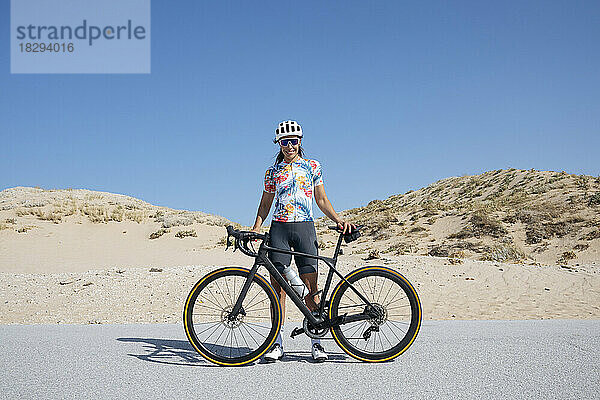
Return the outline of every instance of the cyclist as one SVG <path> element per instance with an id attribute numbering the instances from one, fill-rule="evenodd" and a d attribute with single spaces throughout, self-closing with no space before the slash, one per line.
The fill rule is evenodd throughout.
<path id="1" fill-rule="evenodd" d="M 356 227 L 338 216 L 326 195 L 323 183 L 321 166 L 318 161 L 303 158 L 304 154 L 301 144 L 303 135 L 302 127 L 295 121 L 290 120 L 279 123 L 276 129 L 274 143 L 279 143 L 279 151 L 274 165 L 265 170 L 264 189 L 252 231 L 259 232 L 261 225 L 267 217 L 274 198 L 275 204 L 270 231 L 270 246 L 318 255 L 318 247 L 312 209 L 313 196 L 321 211 L 331 219 L 345 233 L 349 233 Z M 305 297 L 306 306 L 313 312 L 317 310 L 318 296 L 312 296 L 317 290 L 317 259 L 295 256 L 295 261 L 300 277 L 309 290 L 309 295 Z M 265 360 L 272 361 L 281 359 L 283 355 L 283 346 L 281 333 L 283 329 L 283 324 L 273 346 L 264 356 Z M 280 273 L 291 263 L 291 255 L 272 252 L 269 257 Z M 311 339 L 311 351 L 314 361 L 325 361 L 328 357 L 318 339 Z M 286 294 L 272 275 L 271 282 L 281 301 L 282 313 L 282 320 L 285 321 L 285 306 Z"/>

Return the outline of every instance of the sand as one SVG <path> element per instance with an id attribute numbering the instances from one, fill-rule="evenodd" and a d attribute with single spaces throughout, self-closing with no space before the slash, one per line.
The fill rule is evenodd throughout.
<path id="1" fill-rule="evenodd" d="M 0 324 L 81 323 L 181 322 L 184 301 L 194 283 L 207 273 L 222 266 L 235 265 L 249 267 L 253 261 L 240 252 L 225 251 L 224 241 L 226 220 L 198 214 L 183 225 L 171 226 L 169 232 L 156 239 L 149 239 L 150 235 L 165 226 L 164 217 L 149 217 L 155 211 L 151 205 L 139 207 L 136 212 L 149 214 L 137 221 L 132 220 L 93 222 L 84 214 L 63 215 L 58 223 L 27 214 L 16 215 L 25 206 L 12 207 L 5 201 L 0 207 L 0 221 L 10 220 L 0 232 Z M 393 255 L 384 252 L 385 248 L 369 238 L 345 246 L 338 267 L 344 274 L 364 265 L 386 265 L 405 275 L 414 285 L 421 299 L 424 319 L 503 319 L 600 318 L 600 277 L 597 260 L 566 265 L 518 264 L 418 255 Z M 319 228 L 323 255 L 332 255 L 335 235 Z M 289 299 L 287 320 L 300 320 L 301 316 Z M 179 238 L 174 235 L 181 230 L 195 231 L 196 236 Z M 319 280 L 322 288 L 327 271 L 325 264 L 320 264 Z M 379 258 L 366 260 L 368 251 L 379 250 Z M 175 215 L 189 217 L 188 212 L 172 211 Z M 30 199 L 24 190 L 22 201 Z M 32 227 L 21 233 L 23 227 Z"/>

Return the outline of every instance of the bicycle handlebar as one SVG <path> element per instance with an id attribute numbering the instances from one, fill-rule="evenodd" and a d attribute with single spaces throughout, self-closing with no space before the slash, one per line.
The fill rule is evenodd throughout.
<path id="1" fill-rule="evenodd" d="M 248 247 L 248 243 L 252 240 L 258 239 L 261 240 L 265 240 L 267 235 L 256 233 L 258 232 L 236 230 L 231 225 L 227 227 L 227 243 L 226 250 L 231 246 L 230 239 L 231 235 L 234 239 L 234 251 L 239 248 L 242 253 L 251 257 L 257 257 L 258 253 Z M 338 232 L 343 236 L 345 242 L 349 243 L 357 239 L 361 236 L 360 231 L 365 225 L 356 225 L 355 229 L 350 233 L 343 234 L 341 230 L 336 226 L 329 226 L 327 227 Z"/>
<path id="2" fill-rule="evenodd" d="M 257 257 L 258 253 L 247 247 L 250 240 L 258 239 L 263 240 L 266 238 L 266 235 L 250 231 L 242 231 L 234 229 L 231 225 L 227 227 L 227 242 L 226 251 L 230 246 L 231 244 L 229 240 L 230 236 L 234 236 L 234 251 L 239 248 L 242 253 L 251 257 Z"/>

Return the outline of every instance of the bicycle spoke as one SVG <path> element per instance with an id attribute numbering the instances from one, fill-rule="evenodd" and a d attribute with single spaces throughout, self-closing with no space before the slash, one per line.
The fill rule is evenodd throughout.
<path id="1" fill-rule="evenodd" d="M 196 334 L 199 335 L 204 332 L 213 327 L 220 325 L 221 322 L 220 321 L 210 326 L 199 333 Z"/>
<path id="2" fill-rule="evenodd" d="M 213 292 L 209 289 L 211 288 L 207 286 L 206 289 L 211 296 L 212 296 L 215 301 L 214 302 L 209 300 L 208 297 L 202 297 L 204 298 L 212 304 L 219 308 L 224 309 L 224 307 L 223 307 L 219 304 L 220 302 Z"/>
<path id="3" fill-rule="evenodd" d="M 360 287 L 362 291 L 362 294 L 365 298 L 366 296 L 366 292 L 363 287 L 361 283 L 359 282 L 361 281 L 357 281 L 357 282 Z M 358 295 L 356 296 L 360 298 Z M 352 293 L 356 294 L 355 292 Z"/>
<path id="4" fill-rule="evenodd" d="M 246 303 L 251 303 L 257 296 L 261 294 L 261 293 L 260 289 L 254 296 L 252 299 L 248 300 L 248 302 Z M 247 294 L 245 299 L 244 299 L 245 301 L 248 296 L 248 294 Z"/>
<path id="5" fill-rule="evenodd" d="M 261 346 L 260 345 L 256 340 L 249 330 L 248 331 L 248 327 L 247 327 L 243 324 L 242 324 L 239 326 L 243 327 L 250 336 L 254 342 L 255 342 L 257 347 Z"/>
<path id="6" fill-rule="evenodd" d="M 391 304 L 398 294 L 403 293 L 404 293 L 403 289 L 400 287 L 394 296 L 388 303 L 384 304 L 385 308 L 386 307 L 390 304 Z"/>
<path id="7" fill-rule="evenodd" d="M 365 324 L 366 326 L 366 321 L 363 321 L 361 325 L 359 325 L 359 328 L 357 332 L 361 332 L 363 327 L 364 327 Z M 362 341 L 363 339 L 361 336 L 360 338 L 358 338 L 357 346 L 361 339 Z"/>
<path id="8" fill-rule="evenodd" d="M 214 317 L 218 315 L 214 314 L 209 314 L 205 313 L 195 312 L 191 315 L 197 316 L 195 315 L 204 316 L 209 316 Z"/>
<path id="9" fill-rule="evenodd" d="M 237 280 L 236 277 L 234 277 L 233 282 L 234 287 L 233 288 L 233 292 L 235 297 L 234 300 L 237 300 L 239 296 L 239 295 L 236 290 L 236 284 Z"/>
<path id="10" fill-rule="evenodd" d="M 254 312 L 265 311 L 270 310 L 270 307 L 268 307 L 266 308 L 254 309 L 250 312 Z M 248 314 L 248 310 L 246 309 L 247 314 Z"/>
<path id="11" fill-rule="evenodd" d="M 246 307 L 245 308 L 246 310 L 250 310 L 257 305 L 269 300 L 270 299 L 266 298 L 264 299 L 259 301 L 253 304 Z"/>
<path id="12" fill-rule="evenodd" d="M 232 298 L 231 294 L 227 280 L 226 278 L 225 281 L 225 285 L 227 289 L 227 292 L 231 301 Z"/>
<path id="13" fill-rule="evenodd" d="M 243 325 L 240 325 L 240 332 L 239 332 L 242 339 L 243 339 L 247 349 L 248 349 L 248 353 L 249 352 L 252 350 L 248 343 L 247 342 L 244 335 L 243 334 L 241 330 L 241 326 Z"/>
<path id="14" fill-rule="evenodd" d="M 229 304 L 229 303 L 225 297 L 225 296 L 222 290 L 219 285 L 217 280 L 214 281 L 214 282 L 217 287 L 218 290 L 223 298 L 225 302 L 226 306 L 230 306 L 232 304 Z"/>
<path id="15" fill-rule="evenodd" d="M 406 307 L 410 307 L 410 303 L 402 305 L 401 306 L 391 307 L 386 307 L 386 310 L 390 310 L 402 308 Z"/>
<path id="16" fill-rule="evenodd" d="M 266 327 L 262 325 L 254 323 L 244 321 L 246 324 L 258 327 L 265 329 L 266 329 L 270 330 L 271 328 L 270 327 Z"/>
<path id="17" fill-rule="evenodd" d="M 204 300 L 209 303 L 213 305 L 218 308 L 220 312 L 221 311 L 224 309 L 218 302 L 219 301 L 215 302 L 211 300 L 207 297 L 203 296 L 199 296 L 199 298 Z M 209 294 L 211 294 L 216 301 L 216 299 L 208 287 L 207 290 Z"/>
<path id="18" fill-rule="evenodd" d="M 337 297 L 334 316 L 346 314 L 351 315 L 359 315 L 365 312 L 367 305 L 360 297 L 358 293 L 365 297 L 375 308 L 378 312 L 379 316 L 338 326 L 337 328 L 349 349 L 353 349 L 364 358 L 381 357 L 394 354 L 407 335 L 414 317 L 411 302 L 411 297 L 397 278 L 384 271 L 368 272 L 353 276 L 348 282 L 359 292 L 357 293 L 349 286 L 344 286 Z M 363 335 L 368 331 L 370 335 L 365 339 Z"/>
<path id="19" fill-rule="evenodd" d="M 360 327 L 366 322 L 364 321 L 358 321 L 357 320 L 356 325 L 352 326 L 348 324 L 345 324 L 345 326 L 348 326 L 348 331 L 353 328 L 358 328 L 353 331 L 352 330 L 352 335 L 349 336 L 351 336 L 355 334 L 360 331 Z"/>
<path id="20" fill-rule="evenodd" d="M 369 293 L 364 293 L 365 297 L 367 297 L 372 303 L 373 295 L 373 290 L 370 283 L 369 278 L 366 278 L 365 280 L 365 284 L 369 290 L 371 296 L 369 299 L 368 294 Z"/>
<path id="21" fill-rule="evenodd" d="M 376 332 L 377 337 L 379 340 L 379 342 L 381 346 L 381 349 L 382 353 L 385 349 L 385 348 L 381 339 L 381 332 L 379 331 L 380 332 Z"/>
<path id="22" fill-rule="evenodd" d="M 388 319 L 388 322 L 391 322 L 397 324 L 410 325 L 410 322 L 403 322 L 391 320 Z"/>
<path id="23" fill-rule="evenodd" d="M 219 309 L 212 307 L 207 306 L 201 303 L 197 303 L 193 306 L 195 307 L 198 306 L 213 310 L 217 311 L 219 314 L 224 311 L 223 309 Z"/>
<path id="24" fill-rule="evenodd" d="M 239 298 L 247 279 L 247 273 L 243 271 L 229 271 L 226 269 L 208 278 L 205 283 L 195 287 L 190 296 L 195 296 L 194 300 L 186 310 L 186 328 L 189 328 L 190 340 L 198 349 L 203 348 L 200 352 L 208 358 L 218 363 L 232 363 L 241 364 L 253 357 L 258 355 L 257 350 L 267 342 L 272 337 L 276 322 L 276 318 L 273 314 L 272 302 L 276 300 L 261 282 L 253 279 L 242 303 L 242 312 L 232 319 L 228 318 L 231 310 Z"/>
<path id="25" fill-rule="evenodd" d="M 387 336 L 382 328 L 383 327 L 380 327 L 380 331 L 381 333 L 390 345 L 389 348 L 392 348 L 394 346 L 392 342 L 387 338 Z"/>
<path id="26" fill-rule="evenodd" d="M 389 294 L 393 287 L 392 282 L 390 282 L 390 286 L 383 300 L 382 299 L 382 304 L 386 304 L 386 301 L 389 295 Z"/>

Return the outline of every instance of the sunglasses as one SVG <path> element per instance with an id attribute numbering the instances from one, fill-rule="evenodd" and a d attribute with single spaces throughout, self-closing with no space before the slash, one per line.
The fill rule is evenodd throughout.
<path id="1" fill-rule="evenodd" d="M 291 139 L 281 139 L 279 142 L 280 146 L 285 147 L 289 146 L 288 145 L 288 144 L 292 144 L 292 146 L 294 146 L 298 145 L 299 141 L 299 139 L 297 138 L 293 138 Z"/>

